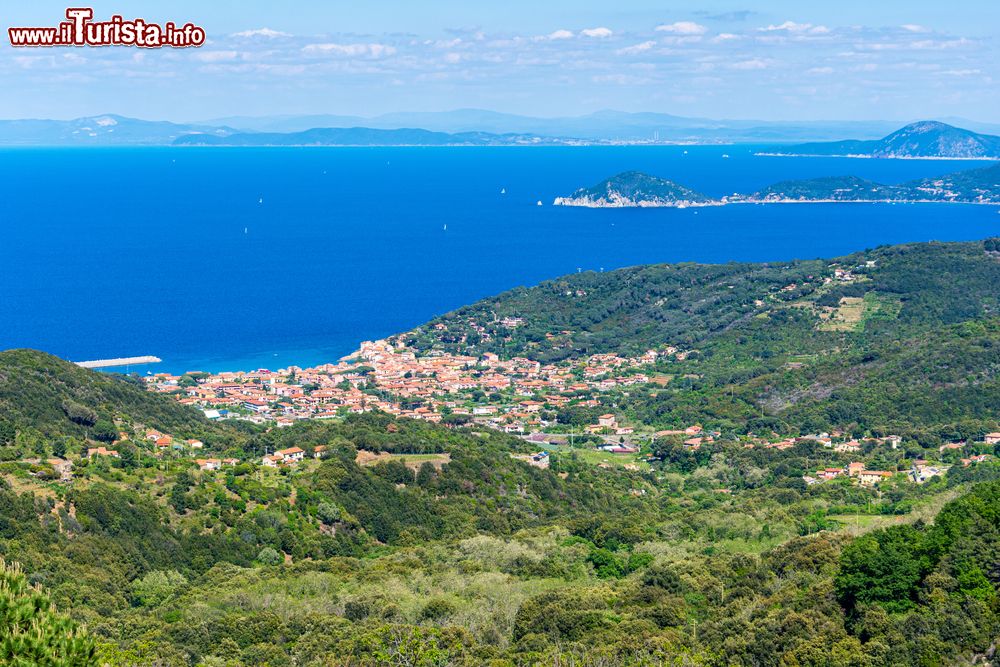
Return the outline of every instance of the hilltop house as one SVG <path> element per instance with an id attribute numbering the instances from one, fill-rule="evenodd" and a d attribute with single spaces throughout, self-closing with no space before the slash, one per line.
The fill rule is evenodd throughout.
<path id="1" fill-rule="evenodd" d="M 968 458 L 961 459 L 961 462 L 964 467 L 968 467 L 970 465 L 974 463 L 981 463 L 986 461 L 989 455 L 985 454 L 979 455 L 974 455 Z"/>
<path id="2" fill-rule="evenodd" d="M 207 471 L 219 470 L 222 464 L 221 460 L 214 458 L 208 459 L 197 459 L 196 461 L 200 469 Z"/>
<path id="3" fill-rule="evenodd" d="M 71 461 L 58 458 L 52 458 L 47 461 L 52 467 L 55 473 L 59 474 L 61 481 L 68 481 L 72 480 L 72 473 L 73 465 Z"/>
<path id="4" fill-rule="evenodd" d="M 95 456 L 108 456 L 116 458 L 119 458 L 119 452 L 115 450 L 108 450 L 102 446 L 95 448 L 88 448 L 87 457 L 91 458 Z"/>
<path id="5" fill-rule="evenodd" d="M 834 451 L 840 453 L 857 453 L 861 451 L 861 446 L 859 442 L 855 440 L 853 440 L 846 442 L 834 445 Z"/>
<path id="6" fill-rule="evenodd" d="M 282 457 L 282 463 L 295 463 L 303 460 L 305 451 L 298 447 L 292 447 L 287 449 L 277 451 L 276 454 Z"/>
<path id="7" fill-rule="evenodd" d="M 926 461 L 918 460 L 914 464 L 908 475 L 911 481 L 918 484 L 922 484 L 933 477 L 942 475 L 949 469 L 945 466 L 933 465 L 929 465 Z"/>
<path id="8" fill-rule="evenodd" d="M 989 433 L 984 436 L 984 442 L 987 444 L 1000 444 L 1000 432 L 992 432 L 994 433 Z"/>
<path id="9" fill-rule="evenodd" d="M 863 486 L 873 486 L 892 477 L 893 473 L 885 471 L 875 471 L 863 470 L 858 475 L 859 484 Z"/>

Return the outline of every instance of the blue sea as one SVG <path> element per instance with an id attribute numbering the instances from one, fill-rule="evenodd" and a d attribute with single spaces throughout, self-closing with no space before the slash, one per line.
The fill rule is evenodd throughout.
<path id="1" fill-rule="evenodd" d="M 714 195 L 751 191 L 783 179 L 852 174 L 889 183 L 983 166 L 980 162 L 757 157 L 750 147 L 356 148 L 218 148 L 4 149 L 0 155 L 0 349 L 31 346 L 73 360 L 144 355 L 160 356 L 164 362 L 138 371 L 236 370 L 334 362 L 361 342 L 404 330 L 481 297 L 580 270 L 604 271 L 644 262 L 774 260 L 833 256 L 882 244 L 933 240 L 965 240 L 1000 234 L 998 209 L 984 206 L 827 204 L 690 209 L 592 210 L 551 206 L 552 199 L 624 170 L 639 169 Z"/>

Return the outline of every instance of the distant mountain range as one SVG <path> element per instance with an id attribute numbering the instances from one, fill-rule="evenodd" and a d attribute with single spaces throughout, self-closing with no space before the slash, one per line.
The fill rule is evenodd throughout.
<path id="1" fill-rule="evenodd" d="M 680 117 L 667 114 L 606 111 L 575 117 L 541 118 L 469 109 L 445 112 L 388 114 L 371 118 L 327 115 L 223 118 L 202 122 L 180 123 L 134 119 L 112 114 L 67 120 L 0 120 L 0 145 L 94 146 L 105 145 L 344 145 L 375 146 L 408 145 L 467 145 L 704 144 L 747 143 L 772 144 L 771 154 L 864 155 L 886 157 L 988 157 L 1000 154 L 997 137 L 976 132 L 1000 132 L 1000 126 L 954 120 L 971 129 L 964 130 L 944 123 L 924 121 L 891 133 L 899 124 L 886 121 L 787 121 L 719 120 Z M 853 135 L 859 138 L 851 141 L 827 141 Z"/>
<path id="2" fill-rule="evenodd" d="M 232 146 L 478 146 L 560 144 L 580 143 L 578 141 L 544 137 L 528 134 L 495 134 L 484 132 L 445 133 L 413 128 L 391 129 L 379 129 L 360 127 L 344 128 L 315 128 L 299 132 L 281 133 L 273 132 L 257 133 L 213 134 L 209 133 L 187 134 L 174 140 L 173 145 Z"/>
<path id="3" fill-rule="evenodd" d="M 578 190 L 570 196 L 555 198 L 554 205 L 600 208 L 717 206 L 731 204 L 744 204 L 846 202 L 1000 204 L 1000 164 L 985 168 L 965 171 L 940 177 L 920 179 L 897 185 L 887 185 L 851 176 L 788 181 L 773 185 L 751 194 L 736 194 L 716 200 L 668 180 L 633 171 L 620 174 L 591 187 Z"/>
<path id="4" fill-rule="evenodd" d="M 879 158 L 901 158 L 1000 159 L 1000 136 L 982 134 L 936 121 L 920 121 L 906 126 L 878 140 L 853 140 L 804 144 L 787 147 L 776 154 L 784 155 L 849 156 Z"/>
<path id="5" fill-rule="evenodd" d="M 208 120 L 202 124 L 227 126 L 248 132 L 297 132 L 319 127 L 363 127 L 379 129 L 424 128 L 431 131 L 452 133 L 485 132 L 496 134 L 528 134 L 550 137 L 569 137 L 590 141 L 615 142 L 732 143 L 760 143 L 833 140 L 847 136 L 880 137 L 898 127 L 900 123 L 892 121 L 787 121 L 725 120 L 684 117 L 661 113 L 633 113 L 607 110 L 579 116 L 545 118 L 502 113 L 476 109 L 462 109 L 442 112 L 403 112 L 370 117 L 327 115 L 249 117 L 230 117 Z"/>
<path id="6" fill-rule="evenodd" d="M 89 146 L 112 145 L 168 145 L 181 136 L 193 133 L 222 136 L 236 131 L 228 127 L 196 124 L 182 124 L 163 121 L 147 121 L 109 114 L 65 121 L 57 120 L 0 120 L 0 145 L 17 146 Z"/>

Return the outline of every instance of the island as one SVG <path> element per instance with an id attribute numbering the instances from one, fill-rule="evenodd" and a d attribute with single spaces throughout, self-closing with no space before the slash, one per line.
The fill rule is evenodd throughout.
<path id="1" fill-rule="evenodd" d="M 807 143 L 761 153 L 757 155 L 809 157 L 814 156 L 910 159 L 1000 159 L 1000 137 L 978 133 L 936 121 L 920 121 L 908 125 L 878 140 L 851 140 L 832 142 Z"/>
<path id="2" fill-rule="evenodd" d="M 703 195 L 671 181 L 637 172 L 627 172 L 608 179 L 592 187 L 578 190 L 570 197 L 556 197 L 553 205 L 597 208 L 718 206 L 736 204 L 832 203 L 846 202 L 861 203 L 952 203 L 994 205 L 1000 204 L 1000 163 L 989 167 L 964 171 L 938 177 L 919 179 L 896 185 L 882 184 L 854 176 L 828 177 L 780 182 L 749 194 L 736 193 L 716 199 Z"/>
<path id="3" fill-rule="evenodd" d="M 697 206 L 714 206 L 722 203 L 703 194 L 668 180 L 636 171 L 628 171 L 609 178 L 592 187 L 578 189 L 571 196 L 555 198 L 554 205 L 599 208 L 652 207 L 664 207 L 683 208 Z"/>

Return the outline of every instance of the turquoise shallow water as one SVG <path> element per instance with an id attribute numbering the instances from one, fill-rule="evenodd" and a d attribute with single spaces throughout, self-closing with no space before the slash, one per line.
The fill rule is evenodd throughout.
<path id="1" fill-rule="evenodd" d="M 976 239 L 1000 233 L 1000 215 L 995 207 L 944 205 L 843 205 L 737 206 L 692 210 L 585 210 L 550 206 L 553 198 L 628 168 L 648 171 L 716 196 L 755 189 L 782 179 L 853 174 L 889 183 L 980 166 L 984 163 L 755 157 L 751 147 L 532 148 L 84 149 L 14 149 L 0 151 L 0 348 L 34 347 L 74 360 L 151 354 L 165 359 L 155 370 L 217 370 L 313 364 L 333 360 L 353 350 L 358 342 L 406 329 L 476 298 L 579 270 L 602 270 L 647 262 L 769 260 L 831 256 L 881 244 L 909 241 Z"/>

